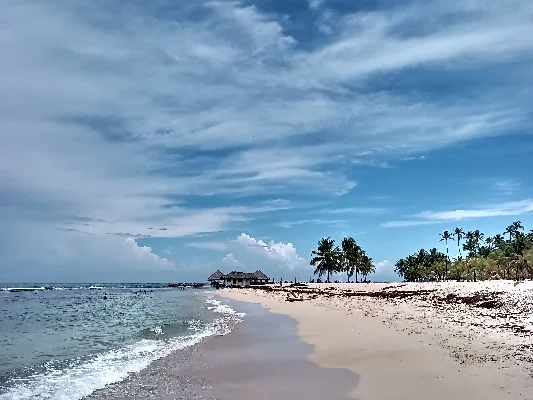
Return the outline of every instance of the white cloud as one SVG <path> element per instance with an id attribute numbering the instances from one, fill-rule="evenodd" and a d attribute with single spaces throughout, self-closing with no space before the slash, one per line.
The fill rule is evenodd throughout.
<path id="1" fill-rule="evenodd" d="M 428 220 L 459 220 L 473 218 L 478 218 L 502 216 L 506 216 L 519 215 L 533 211 L 533 200 L 529 199 L 512 202 L 507 202 L 495 205 L 491 205 L 485 208 L 459 210 L 443 211 L 439 212 L 425 211 L 414 216 Z"/>
<path id="2" fill-rule="evenodd" d="M 428 225 L 437 223 L 440 221 L 435 221 L 415 220 L 399 220 L 395 221 L 391 221 L 387 222 L 381 224 L 382 227 L 400 227 L 417 226 Z"/>
<path id="3" fill-rule="evenodd" d="M 243 267 L 242 263 L 238 261 L 235 257 L 233 253 L 229 253 L 222 258 L 222 263 L 231 268 L 234 268 Z"/>
<path id="4" fill-rule="evenodd" d="M 148 246 L 139 246 L 134 238 L 129 237 L 124 240 L 127 246 L 131 252 L 132 257 L 140 264 L 143 265 L 152 266 L 152 265 L 165 268 L 174 268 L 175 264 L 171 261 L 164 257 L 160 257 L 152 252 L 152 248 Z"/>
<path id="5" fill-rule="evenodd" d="M 308 219 L 306 220 L 288 221 L 277 224 L 280 227 L 289 229 L 296 225 L 308 224 L 323 225 L 331 225 L 337 227 L 346 227 L 348 222 L 341 220 L 335 220 L 313 219 Z"/>
<path id="6" fill-rule="evenodd" d="M 388 208 L 372 207 L 350 207 L 346 208 L 330 209 L 323 210 L 323 212 L 333 214 L 352 214 L 371 215 L 375 215 L 384 213 L 388 211 Z"/>
<path id="7" fill-rule="evenodd" d="M 268 244 L 262 240 L 254 238 L 244 233 L 241 233 L 234 242 L 240 245 L 251 248 L 251 251 L 265 255 L 275 261 L 291 269 L 298 268 L 305 264 L 305 259 L 299 256 L 293 244 L 291 243 L 286 243 L 271 241 Z"/>
<path id="8" fill-rule="evenodd" d="M 320 8 L 324 4 L 325 0 L 307 0 L 308 2 L 309 9 L 314 10 L 316 10 Z"/>
<path id="9" fill-rule="evenodd" d="M 501 195 L 504 195 L 509 196 L 515 194 L 520 188 L 522 183 L 515 180 L 507 179 L 508 180 L 503 180 L 495 182 L 494 185 L 493 190 L 497 193 Z"/>
<path id="10" fill-rule="evenodd" d="M 307 261 L 299 255 L 296 249 L 292 243 L 276 242 L 272 240 L 267 243 L 261 239 L 257 239 L 245 233 L 241 233 L 237 238 L 230 243 L 231 252 L 224 257 L 222 262 L 231 267 L 235 266 L 251 272 L 260 269 L 272 278 L 275 276 L 277 280 L 281 274 L 285 279 L 293 279 L 295 274 L 298 278 L 307 279 L 312 271 Z"/>
<path id="11" fill-rule="evenodd" d="M 393 263 L 388 260 L 385 260 L 375 263 L 376 271 L 370 278 L 371 280 L 376 281 L 389 281 L 394 282 L 399 280 L 398 275 L 394 271 L 395 267 Z"/>
<path id="12" fill-rule="evenodd" d="M 461 209 L 446 211 L 426 211 L 410 216 L 418 219 L 394 221 L 383 223 L 382 226 L 387 227 L 400 227 L 424 225 L 439 223 L 445 221 L 457 221 L 465 219 L 485 218 L 489 217 L 508 216 L 512 216 L 524 214 L 533 211 L 533 199 L 520 200 L 522 201 L 507 202 L 499 204 L 489 205 L 483 208 Z"/>
<path id="13" fill-rule="evenodd" d="M 281 208 L 266 205 L 198 208 L 186 201 L 188 196 L 211 195 L 215 204 L 221 197 L 260 194 L 277 197 L 293 193 L 311 193 L 315 196 L 339 196 L 353 189 L 356 183 L 341 163 L 384 163 L 386 159 L 405 156 L 480 137 L 505 134 L 516 127 L 527 128 L 527 88 L 531 83 L 531 73 L 508 73 L 503 84 L 492 83 L 448 102 L 442 99 L 424 100 L 384 90 L 373 91 L 371 81 L 387 73 L 422 67 L 431 68 L 434 76 L 444 69 L 460 74 L 508 63 L 527 66 L 533 50 L 530 18 L 533 7 L 527 0 L 475 2 L 424 2 L 394 12 L 383 10 L 322 18 L 323 30 L 329 32 L 313 46 L 289 35 L 284 27 L 290 20 L 238 2 L 198 1 L 157 18 L 150 8 L 160 6 L 161 2 L 126 4 L 111 2 L 5 0 L 2 4 L 0 35 L 9 39 L 0 41 L 0 126 L 0 221 L 10 221 L 0 242 L 7 241 L 13 230 L 39 231 L 42 225 L 73 231 L 47 230 L 46 242 L 58 243 L 58 238 L 85 232 L 94 236 L 94 240 L 117 244 L 111 235 L 177 237 L 224 230 L 263 213 Z M 34 235 L 19 235 L 20 242 L 6 249 L 41 247 Z M 421 25 L 418 34 L 405 34 L 407 28 Z M 309 2 L 318 14 L 323 10 L 317 1 Z M 289 248 L 271 251 L 289 257 Z M 318 141 L 327 132 L 328 144 Z M 192 10 L 197 18 L 187 18 Z"/>
<path id="14" fill-rule="evenodd" d="M 8 236 L 3 225 L 1 232 L 4 239 L 0 245 L 0 251 L 4 265 L 10 265 L 14 268 L 0 268 L 0 282 L 22 282 L 30 280 L 38 282 L 87 282 L 102 281 L 113 282 L 136 281 L 166 281 L 175 278 L 179 268 L 172 260 L 156 255 L 151 247 L 139 245 L 135 239 L 102 234 L 91 234 L 69 231 L 61 231 L 42 224 L 8 226 Z M 24 242 L 28 243 L 29 247 L 19 246 Z"/>
<path id="15" fill-rule="evenodd" d="M 420 156 L 413 156 L 403 157 L 402 160 L 406 161 L 423 160 L 427 157 L 423 155 Z"/>
<path id="16" fill-rule="evenodd" d="M 208 241 L 204 242 L 196 242 L 186 243 L 186 246 L 189 247 L 201 249 L 216 250 L 226 250 L 228 246 L 224 243 L 223 242 L 211 241 Z"/>
<path id="17" fill-rule="evenodd" d="M 389 271 L 392 266 L 393 268 L 393 266 L 389 260 L 384 260 L 375 264 L 376 270 L 376 274 L 380 273 L 387 272 Z"/>

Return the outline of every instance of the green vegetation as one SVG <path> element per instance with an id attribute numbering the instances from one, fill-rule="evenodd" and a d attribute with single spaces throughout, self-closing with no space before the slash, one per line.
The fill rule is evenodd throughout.
<path id="1" fill-rule="evenodd" d="M 446 230 L 440 236 L 440 242 L 444 241 L 446 245 L 446 255 L 433 247 L 429 252 L 423 249 L 412 255 L 398 261 L 395 265 L 395 272 L 406 281 L 430 281 L 451 279 L 459 280 L 513 279 L 517 280 L 533 277 L 533 230 L 528 233 L 524 233 L 524 227 L 520 221 L 516 221 L 506 228 L 503 234 L 498 234 L 493 237 L 487 237 L 478 230 L 465 232 L 460 228 L 456 228 L 452 233 Z M 459 254 L 455 260 L 450 260 L 448 254 L 448 241 L 456 241 L 458 246 Z M 507 234 L 509 239 L 504 239 Z M 466 256 L 463 259 L 463 251 Z"/>
<path id="2" fill-rule="evenodd" d="M 359 273 L 365 280 L 367 276 L 375 271 L 375 267 L 372 260 L 353 238 L 350 237 L 342 239 L 341 248 L 336 245 L 334 240 L 329 237 L 323 238 L 318 242 L 318 247 L 316 251 L 312 251 L 312 259 L 310 264 L 315 266 L 314 274 L 319 276 L 319 278 L 326 274 L 327 278 L 326 282 L 330 282 L 330 275 L 337 273 L 346 273 L 348 282 L 355 273 L 355 281 L 358 282 L 358 277 Z"/>

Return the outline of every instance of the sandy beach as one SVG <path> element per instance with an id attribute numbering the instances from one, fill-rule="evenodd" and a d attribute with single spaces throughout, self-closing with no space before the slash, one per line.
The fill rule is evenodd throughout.
<path id="1" fill-rule="evenodd" d="M 424 399 L 442 400 L 457 399 L 501 400 L 510 399 L 533 399 L 533 344 L 531 335 L 533 330 L 533 282 L 489 281 L 485 282 L 462 282 L 391 284 L 310 284 L 303 288 L 291 287 L 266 287 L 262 289 L 225 289 L 217 291 L 218 295 L 236 300 L 259 304 L 274 313 L 290 316 L 297 321 L 297 333 L 299 338 L 313 347 L 308 357 L 311 362 L 323 368 L 341 368 L 352 372 L 359 378 L 347 397 L 361 400 Z M 303 301 L 286 301 L 295 297 Z M 333 399 L 342 397 L 323 397 Z"/>

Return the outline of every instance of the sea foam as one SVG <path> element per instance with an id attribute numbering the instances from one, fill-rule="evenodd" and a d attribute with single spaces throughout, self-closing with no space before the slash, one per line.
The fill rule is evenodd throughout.
<path id="1" fill-rule="evenodd" d="M 191 329 L 194 333 L 187 335 L 173 338 L 168 341 L 163 341 L 144 339 L 130 345 L 101 354 L 89 360 L 85 358 L 70 360 L 70 366 L 60 370 L 52 367 L 57 360 L 52 360 L 44 372 L 19 380 L 0 395 L 0 400 L 24 400 L 28 399 L 57 400 L 73 400 L 80 399 L 109 384 L 121 381 L 130 375 L 140 371 L 156 360 L 166 356 L 173 352 L 196 344 L 209 336 L 218 335 L 224 335 L 230 332 L 235 323 L 240 322 L 244 314 L 236 312 L 229 307 L 209 297 L 206 301 L 207 308 L 222 315 L 206 326 L 201 327 L 195 321 L 191 321 Z"/>

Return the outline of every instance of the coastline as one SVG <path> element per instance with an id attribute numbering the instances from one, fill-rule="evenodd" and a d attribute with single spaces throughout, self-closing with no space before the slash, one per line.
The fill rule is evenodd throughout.
<path id="1" fill-rule="evenodd" d="M 297 335 L 297 321 L 286 315 L 275 314 L 255 304 L 223 298 L 223 303 L 239 313 L 246 313 L 242 321 L 236 324 L 231 331 L 224 335 L 212 336 L 193 346 L 175 352 L 152 363 L 148 367 L 124 380 L 95 391 L 83 400 L 125 399 L 159 399 L 168 400 L 201 398 L 205 400 L 239 400 L 260 399 L 323 400 L 327 399 L 338 400 L 349 399 L 348 395 L 358 383 L 358 376 L 347 369 L 325 369 L 310 361 L 309 357 L 313 350 L 313 346 L 299 339 Z"/>
<path id="2" fill-rule="evenodd" d="M 397 399 L 430 398 L 434 400 L 447 400 L 451 398 L 488 400 L 533 399 L 533 384 L 531 364 L 533 350 L 530 331 L 532 286 L 530 282 L 517 288 L 511 281 L 498 283 L 388 284 L 308 285 L 309 293 L 297 293 L 307 300 L 294 302 L 286 301 L 287 291 L 303 292 L 298 288 L 286 288 L 269 290 L 253 289 L 224 289 L 216 293 L 227 298 L 259 304 L 274 313 L 289 316 L 298 321 L 298 337 L 315 347 L 308 359 L 322 368 L 345 368 L 360 376 L 358 384 L 349 394 L 350 398 L 365 399 Z M 514 313 L 509 304 L 521 310 Z M 491 301 L 502 302 L 495 305 Z"/>

